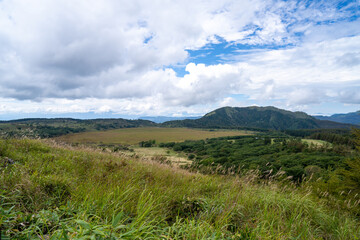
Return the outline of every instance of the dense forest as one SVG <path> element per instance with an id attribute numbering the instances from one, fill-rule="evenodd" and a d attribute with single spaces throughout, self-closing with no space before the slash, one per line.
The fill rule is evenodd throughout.
<path id="1" fill-rule="evenodd" d="M 186 154 L 194 162 L 184 167 L 195 172 L 199 171 L 206 174 L 245 174 L 249 172 L 258 172 L 261 179 L 291 179 L 294 183 L 299 184 L 304 181 L 314 187 L 320 193 L 326 192 L 336 199 L 343 199 L 342 193 L 347 192 L 356 200 L 360 191 L 360 160 L 359 153 L 354 146 L 359 146 L 360 130 L 354 129 L 352 135 L 345 133 L 341 135 L 339 131 L 327 132 L 316 132 L 309 135 L 312 139 L 322 139 L 320 140 L 314 140 L 291 137 L 274 137 L 274 135 L 264 134 L 253 136 L 226 137 L 196 141 L 175 142 L 158 144 L 162 147 L 173 149 L 172 150 Z M 360 208 L 356 207 L 356 212 L 360 214 Z"/>
<path id="2" fill-rule="evenodd" d="M 286 134 L 295 137 L 306 138 L 313 139 L 322 140 L 335 144 L 345 145 L 349 146 L 353 148 L 355 147 L 355 140 L 354 142 L 355 136 L 350 129 L 303 129 L 301 130 L 286 130 L 282 132 Z"/>
<path id="3" fill-rule="evenodd" d="M 304 142 L 300 139 L 290 138 L 278 138 L 276 139 L 264 136 L 253 136 L 251 137 L 231 137 L 194 141 L 187 141 L 179 143 L 171 143 L 159 144 L 163 147 L 170 147 L 175 151 L 183 152 L 188 154 L 189 158 L 194 160 L 190 168 L 197 169 L 202 169 L 207 171 L 217 169 L 220 165 L 222 169 L 233 169 L 241 171 L 253 170 L 258 169 L 263 176 L 270 172 L 275 173 L 281 170 L 285 172 L 287 176 L 292 176 L 295 181 L 299 181 L 305 176 L 310 177 L 315 168 L 318 174 L 322 174 L 331 169 L 336 169 L 344 166 L 344 160 L 348 157 L 352 156 L 353 148 L 343 145 L 317 144 Z"/>

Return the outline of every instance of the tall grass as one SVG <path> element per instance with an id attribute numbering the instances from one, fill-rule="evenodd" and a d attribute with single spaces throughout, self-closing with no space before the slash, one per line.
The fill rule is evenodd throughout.
<path id="1" fill-rule="evenodd" d="M 190 239 L 359 239 L 360 229 L 358 220 L 345 213 L 329 208 L 303 188 L 297 188 L 289 184 L 280 184 L 274 181 L 263 183 L 255 175 L 242 177 L 234 176 L 205 175 L 190 172 L 153 161 L 126 157 L 120 153 L 107 153 L 99 150 L 86 148 L 72 148 L 45 141 L 22 139 L 24 140 L 0 140 L 0 159 L 7 157 L 14 160 L 15 164 L 1 164 L 0 190 L 0 221 L 3 237 L 14 239 Z"/>

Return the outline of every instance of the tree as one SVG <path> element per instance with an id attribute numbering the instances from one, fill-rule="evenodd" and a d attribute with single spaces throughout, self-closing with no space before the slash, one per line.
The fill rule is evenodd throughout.
<path id="1" fill-rule="evenodd" d="M 351 159 L 345 160 L 346 168 L 340 172 L 343 177 L 344 181 L 343 187 L 344 185 L 345 190 L 353 192 L 355 194 L 360 194 L 360 157 L 358 154 L 357 156 Z M 358 152 L 360 152 L 360 129 L 353 129 L 353 132 L 355 136 L 355 141 Z"/>

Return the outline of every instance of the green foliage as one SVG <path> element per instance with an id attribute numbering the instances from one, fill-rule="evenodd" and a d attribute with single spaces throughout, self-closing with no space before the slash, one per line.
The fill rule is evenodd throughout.
<path id="1" fill-rule="evenodd" d="M 344 191 L 346 192 L 352 196 L 356 197 L 360 195 L 360 159 L 359 152 L 356 157 L 346 159 L 344 168 L 337 171 L 338 175 L 338 179 L 337 183 L 339 186 L 336 190 Z M 360 151 L 360 129 L 355 129 L 353 130 L 355 137 L 356 135 L 355 141 L 357 145 L 357 150 Z M 360 196 L 359 198 L 359 202 L 356 204 L 360 204 Z"/>
<path id="2" fill-rule="evenodd" d="M 245 172 L 252 169 L 259 169 L 261 175 L 265 177 L 270 171 L 274 174 L 280 171 L 284 171 L 288 176 L 292 176 L 294 181 L 301 181 L 305 173 L 305 169 L 309 166 L 313 166 L 323 170 L 338 168 L 343 166 L 345 158 L 346 152 L 337 152 L 333 149 L 326 146 L 309 145 L 303 142 L 299 139 L 288 139 L 280 138 L 276 139 L 266 136 L 252 136 L 230 137 L 204 140 L 200 141 L 187 141 L 173 144 L 171 148 L 175 151 L 181 151 L 185 153 L 194 155 L 194 161 L 190 168 L 196 170 L 203 170 L 208 173 L 211 168 L 210 173 L 218 170 L 218 166 L 221 165 L 221 171 L 225 169 L 236 169 Z M 318 178 L 322 171 L 318 171 Z"/>
<path id="3" fill-rule="evenodd" d="M 203 200 L 193 199 L 195 200 L 187 199 L 183 199 L 179 200 L 173 200 L 170 204 L 170 213 L 167 219 L 168 222 L 173 223 L 176 218 L 183 218 L 187 219 L 191 218 L 197 218 L 200 214 L 202 212 L 205 210 L 205 203 Z"/>
<path id="4" fill-rule="evenodd" d="M 284 133 L 294 137 L 308 138 L 311 139 L 323 140 L 333 144 L 340 145 L 344 145 L 351 148 L 355 148 L 354 136 L 352 136 L 351 131 L 350 129 L 303 129 L 299 130 L 285 130 Z"/>
<path id="5" fill-rule="evenodd" d="M 139 144 L 140 147 L 151 147 L 155 146 L 155 142 L 157 141 L 153 140 L 149 140 L 147 141 L 141 141 Z"/>
<path id="6" fill-rule="evenodd" d="M 1 159 L 7 157 L 13 159 L 16 163 L 0 167 L 0 224 L 2 228 L 2 239 L 47 239 L 355 239 L 360 237 L 360 227 L 358 221 L 346 212 L 339 211 L 335 208 L 330 208 L 320 199 L 312 195 L 307 188 L 297 187 L 284 181 L 279 183 L 268 181 L 262 183 L 257 174 L 250 174 L 242 177 L 236 176 L 211 176 L 194 173 L 147 160 L 120 157 L 119 153 L 106 153 L 101 150 L 66 148 L 47 142 L 22 139 L 24 140 L 0 140 L 1 152 Z M 261 139 L 261 146 L 273 146 L 264 144 Z"/>
<path id="7" fill-rule="evenodd" d="M 328 169 L 321 168 L 316 165 L 310 165 L 304 168 L 305 175 L 308 179 L 312 179 L 312 181 L 307 183 L 314 191 L 318 196 L 327 201 L 330 206 L 338 208 L 344 211 L 349 211 L 357 215 L 360 215 L 360 159 L 359 152 L 352 152 L 349 155 L 349 149 L 342 147 L 345 145 L 334 145 L 331 150 L 334 153 L 344 157 L 341 158 L 341 164 L 335 165 L 330 165 Z M 353 132 L 356 138 L 352 139 L 353 143 L 356 143 L 359 151 L 359 145 L 360 133 L 358 129 L 354 129 Z M 344 149 L 339 149 L 339 147 Z"/>
<path id="8" fill-rule="evenodd" d="M 264 144 L 267 145 L 272 143 L 270 142 L 272 142 L 270 137 L 265 137 L 264 140 Z"/>

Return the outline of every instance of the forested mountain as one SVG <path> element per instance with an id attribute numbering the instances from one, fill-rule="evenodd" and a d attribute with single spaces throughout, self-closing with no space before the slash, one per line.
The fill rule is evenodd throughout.
<path id="1" fill-rule="evenodd" d="M 322 120 L 328 120 L 336 122 L 345 123 L 351 124 L 360 125 L 360 111 L 356 111 L 358 112 L 353 112 L 345 114 L 336 114 L 329 116 L 313 116 L 317 119 Z"/>
<path id="2" fill-rule="evenodd" d="M 328 121 L 319 120 L 303 112 L 293 112 L 280 109 L 273 107 L 224 107 L 213 111 L 205 115 L 199 119 L 193 120 L 171 121 L 163 123 L 162 126 L 171 127 L 184 127 L 207 128 L 244 128 L 285 130 L 286 129 L 306 129 L 329 128 L 350 128 L 351 124 L 345 124 Z"/>

